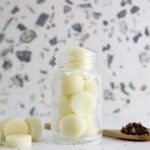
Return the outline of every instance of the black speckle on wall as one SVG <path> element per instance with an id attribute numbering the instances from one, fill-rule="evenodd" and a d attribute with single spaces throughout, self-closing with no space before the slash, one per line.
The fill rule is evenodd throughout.
<path id="1" fill-rule="evenodd" d="M 111 67 L 111 65 L 113 61 L 114 56 L 109 54 L 107 56 L 107 64 L 110 69 Z"/>
<path id="2" fill-rule="evenodd" d="M 21 31 L 26 30 L 26 28 L 23 24 L 19 23 L 17 26 L 17 28 Z"/>
<path id="3" fill-rule="evenodd" d="M 131 81 L 129 84 L 130 89 L 135 90 L 135 87 L 133 83 Z"/>
<path id="4" fill-rule="evenodd" d="M 139 60 L 141 64 L 146 64 L 150 62 L 150 54 L 147 52 L 143 52 L 139 54 Z"/>
<path id="5" fill-rule="evenodd" d="M 113 112 L 115 114 L 120 112 L 120 108 L 116 108 Z"/>
<path id="6" fill-rule="evenodd" d="M 104 26 L 107 26 L 108 25 L 108 21 L 104 20 L 103 23 Z"/>
<path id="7" fill-rule="evenodd" d="M 57 42 L 57 37 L 55 35 L 53 38 L 49 40 L 50 45 L 52 46 L 56 45 L 58 41 Z"/>
<path id="8" fill-rule="evenodd" d="M 18 12 L 19 10 L 20 9 L 16 6 L 12 9 L 11 13 L 14 14 Z"/>
<path id="9" fill-rule="evenodd" d="M 12 63 L 11 60 L 8 59 L 4 59 L 4 61 L 2 67 L 6 70 L 10 69 L 12 67 Z"/>
<path id="10" fill-rule="evenodd" d="M 121 65 L 118 67 L 121 69 L 123 69 L 123 66 Z"/>
<path id="11" fill-rule="evenodd" d="M 144 47 L 144 50 L 150 50 L 150 45 L 148 44 L 147 43 Z"/>
<path id="12" fill-rule="evenodd" d="M 44 82 L 45 80 L 45 78 L 41 78 L 38 82 L 40 84 Z"/>
<path id="13" fill-rule="evenodd" d="M 114 72 L 112 72 L 112 74 L 115 78 L 116 77 L 116 73 Z"/>
<path id="14" fill-rule="evenodd" d="M 99 19 L 102 14 L 99 12 L 93 12 L 92 14 L 93 18 L 98 19 Z"/>
<path id="15" fill-rule="evenodd" d="M 9 54 L 13 53 L 14 49 L 13 45 L 11 45 L 5 48 L 0 51 L 0 56 L 4 56 L 3 57 L 8 55 Z"/>
<path id="16" fill-rule="evenodd" d="M 137 6 L 133 6 L 130 11 L 131 13 L 132 14 L 138 13 L 137 12 L 141 9 Z"/>
<path id="17" fill-rule="evenodd" d="M 40 15 L 37 20 L 36 23 L 36 24 L 40 26 L 44 26 L 44 25 L 46 22 L 49 16 L 48 14 L 44 13 L 40 14 Z"/>
<path id="18" fill-rule="evenodd" d="M 145 35 L 148 36 L 150 35 L 149 30 L 146 26 L 145 31 Z"/>
<path id="19" fill-rule="evenodd" d="M 128 104 L 130 104 L 131 100 L 130 102 L 130 99 L 127 99 L 126 102 Z"/>
<path id="20" fill-rule="evenodd" d="M 20 106 L 21 108 L 25 108 L 25 105 L 22 103 L 20 103 Z"/>
<path id="21" fill-rule="evenodd" d="M 2 30 L 5 31 L 6 31 L 8 27 L 9 27 L 12 22 L 14 18 L 12 17 L 10 17 L 5 23 L 5 24 Z"/>
<path id="22" fill-rule="evenodd" d="M 114 82 L 111 82 L 110 85 L 112 89 L 115 89 L 115 85 Z"/>
<path id="23" fill-rule="evenodd" d="M 111 91 L 107 89 L 105 89 L 104 92 L 104 99 L 107 100 L 115 100 L 113 93 Z"/>
<path id="24" fill-rule="evenodd" d="M 128 30 L 128 26 L 126 21 L 125 20 L 121 20 L 123 21 L 120 21 L 118 25 L 119 25 L 119 30 L 122 35 L 126 35 L 126 34 Z M 125 39 L 128 40 L 128 37 Z"/>
<path id="25" fill-rule="evenodd" d="M 43 74 L 47 74 L 47 71 L 45 70 L 40 70 L 40 73 Z"/>
<path id="26" fill-rule="evenodd" d="M 17 58 L 21 61 L 26 62 L 30 62 L 31 58 L 31 54 L 32 54 L 30 51 L 26 50 L 22 51 L 17 51 L 16 54 Z"/>
<path id="27" fill-rule="evenodd" d="M 133 40 L 136 44 L 141 36 L 142 38 L 142 35 L 140 31 L 139 33 L 135 34 L 133 38 Z"/>
<path id="28" fill-rule="evenodd" d="M 32 107 L 29 112 L 29 115 L 33 116 L 35 112 L 36 108 L 34 107 Z"/>
<path id="29" fill-rule="evenodd" d="M 104 52 L 110 50 L 110 44 L 108 43 L 107 45 L 102 47 L 102 49 Z"/>
<path id="30" fill-rule="evenodd" d="M 119 12 L 117 14 L 118 19 L 124 18 L 125 17 L 127 13 L 126 9 L 124 9 Z"/>
<path id="31" fill-rule="evenodd" d="M 71 11 L 71 7 L 67 5 L 64 5 L 64 7 L 63 12 L 66 13 L 70 12 Z"/>
<path id="32" fill-rule="evenodd" d="M 37 0 L 37 4 L 40 4 L 45 2 L 45 0 Z"/>
<path id="33" fill-rule="evenodd" d="M 125 95 L 129 95 L 129 94 L 126 90 L 126 86 L 122 81 L 120 84 L 120 89 Z"/>
<path id="34" fill-rule="evenodd" d="M 42 97 L 40 98 L 45 98 L 45 94 L 43 93 L 42 92 L 40 96 Z"/>
<path id="35" fill-rule="evenodd" d="M 132 0 L 122 0 L 120 4 L 122 6 L 124 6 L 128 4 L 131 5 L 132 4 Z"/>
<path id="36" fill-rule="evenodd" d="M 73 5 L 73 1 L 69 0 L 65 0 L 66 2 L 67 3 L 71 5 Z"/>
<path id="37" fill-rule="evenodd" d="M 53 56 L 50 61 L 50 64 L 53 68 L 56 64 L 56 60 L 55 56 Z"/>
<path id="38" fill-rule="evenodd" d="M 77 5 L 82 8 L 92 8 L 92 4 L 90 3 L 85 3 Z"/>
<path id="39" fill-rule="evenodd" d="M 80 40 L 82 41 L 80 42 L 82 42 L 86 41 L 89 37 L 89 36 L 88 32 L 87 34 L 83 35 Z"/>
<path id="40" fill-rule="evenodd" d="M 29 81 L 29 78 L 27 74 L 24 75 L 24 80 L 27 81 Z"/>
<path id="41" fill-rule="evenodd" d="M 23 43 L 29 43 L 33 41 L 37 36 L 36 32 L 32 30 L 27 29 L 23 31 L 20 36 L 20 41 Z"/>
<path id="42" fill-rule="evenodd" d="M 13 78 L 12 76 L 12 80 L 13 84 L 19 87 L 23 87 L 24 85 L 23 76 L 20 74 L 15 75 Z"/>
<path id="43" fill-rule="evenodd" d="M 4 33 L 0 33 L 0 41 L 1 43 L 4 39 L 5 35 Z"/>
<path id="44" fill-rule="evenodd" d="M 72 29 L 79 33 L 82 31 L 82 25 L 80 23 L 76 23 L 72 25 Z"/>
<path id="45" fill-rule="evenodd" d="M 34 14 L 36 13 L 34 9 L 33 8 L 33 7 L 28 6 L 30 5 L 26 5 L 26 6 L 31 13 Z"/>

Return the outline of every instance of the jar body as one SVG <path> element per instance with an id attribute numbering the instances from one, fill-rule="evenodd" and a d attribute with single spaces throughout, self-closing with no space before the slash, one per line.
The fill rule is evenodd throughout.
<path id="1" fill-rule="evenodd" d="M 71 144 L 76 144 L 87 143 L 96 141 L 100 139 L 102 134 L 102 114 L 101 116 L 102 95 L 101 80 L 99 76 L 92 72 L 86 70 L 74 69 L 57 68 L 53 75 L 52 86 L 52 132 L 54 141 L 58 143 Z"/>

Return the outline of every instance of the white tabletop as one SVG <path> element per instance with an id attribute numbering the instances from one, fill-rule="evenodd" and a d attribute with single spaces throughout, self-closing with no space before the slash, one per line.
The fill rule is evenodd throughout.
<path id="1" fill-rule="evenodd" d="M 117 150 L 137 150 L 146 149 L 150 148 L 150 142 L 140 142 L 128 141 L 116 139 L 104 137 L 103 136 L 101 142 L 96 144 L 92 144 L 76 145 L 66 145 L 56 144 L 52 142 L 51 134 L 50 131 L 46 130 L 48 131 L 44 131 L 43 137 L 41 141 L 36 143 L 33 143 L 32 147 L 27 149 L 14 149 L 10 148 L 0 147 L 0 150 Z"/>
<path id="2" fill-rule="evenodd" d="M 10 148 L 0 147 L 0 150 L 117 150 L 139 150 L 143 149 L 146 150 L 150 148 L 150 141 L 139 142 L 129 141 L 111 138 L 106 137 L 102 137 L 101 141 L 99 143 L 95 144 L 96 143 L 91 144 L 73 145 L 65 145 L 57 144 L 53 143 L 52 139 L 51 132 L 50 130 L 44 130 L 42 138 L 42 141 L 35 143 L 35 141 L 30 149 L 14 149 Z M 136 121 L 141 121 L 147 127 L 149 127 L 150 121 L 146 115 L 144 115 L 140 116 L 139 114 L 135 116 L 127 116 L 129 115 L 121 116 L 117 115 L 112 117 L 105 117 L 104 124 L 104 128 L 114 128 L 119 129 L 124 125 L 129 122 Z M 42 118 L 43 123 L 48 122 L 49 120 L 47 117 L 46 118 Z"/>

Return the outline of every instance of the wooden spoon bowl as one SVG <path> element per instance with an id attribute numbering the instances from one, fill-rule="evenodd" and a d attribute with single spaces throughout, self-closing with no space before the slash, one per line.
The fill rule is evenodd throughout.
<path id="1" fill-rule="evenodd" d="M 150 139 L 150 135 L 130 135 L 122 133 L 120 130 L 112 129 L 103 129 L 103 136 L 111 137 L 121 139 L 127 140 L 138 141 L 149 141 Z"/>

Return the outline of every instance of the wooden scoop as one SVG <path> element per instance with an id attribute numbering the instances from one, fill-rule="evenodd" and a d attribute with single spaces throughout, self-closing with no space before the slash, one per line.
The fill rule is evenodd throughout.
<path id="1" fill-rule="evenodd" d="M 103 129 L 103 136 L 111 137 L 121 139 L 127 140 L 140 141 L 146 141 L 150 140 L 150 135 L 130 135 L 122 133 L 121 132 L 120 130 L 112 129 Z"/>

